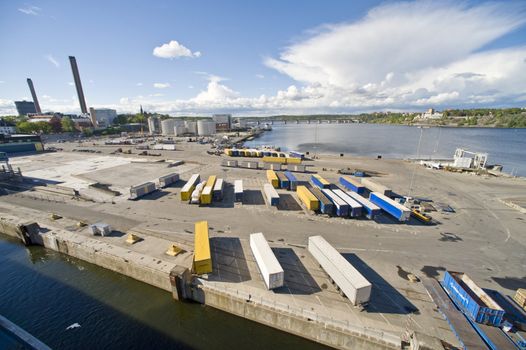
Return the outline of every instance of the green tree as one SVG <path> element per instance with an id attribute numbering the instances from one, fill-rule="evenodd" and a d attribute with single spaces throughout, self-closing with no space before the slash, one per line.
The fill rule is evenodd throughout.
<path id="1" fill-rule="evenodd" d="M 75 126 L 73 121 L 68 117 L 63 117 L 61 123 L 63 132 L 71 132 L 75 130 Z"/>

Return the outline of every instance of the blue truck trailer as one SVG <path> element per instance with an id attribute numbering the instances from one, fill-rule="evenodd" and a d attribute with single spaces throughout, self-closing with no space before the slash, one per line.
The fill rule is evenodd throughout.
<path id="1" fill-rule="evenodd" d="M 289 189 L 293 191 L 297 191 L 296 190 L 298 182 L 297 178 L 289 171 L 285 171 L 284 174 L 289 181 Z"/>
<path id="2" fill-rule="evenodd" d="M 345 201 L 335 194 L 332 190 L 328 189 L 323 189 L 321 190 L 333 204 L 334 206 L 334 212 L 336 216 L 345 217 L 349 216 L 349 206 Z"/>
<path id="3" fill-rule="evenodd" d="M 279 186 L 280 188 L 289 190 L 290 188 L 290 183 L 288 179 L 284 174 L 280 172 L 276 172 L 277 178 L 278 176 Z"/>
<path id="4" fill-rule="evenodd" d="M 311 182 L 316 186 L 321 189 L 328 188 L 330 188 L 330 182 L 329 182 L 319 175 L 315 174 L 311 176 Z"/>
<path id="5" fill-rule="evenodd" d="M 355 192 L 351 191 L 347 191 L 346 194 L 348 195 L 359 203 L 363 206 L 363 214 L 369 219 L 374 219 L 375 216 L 380 214 L 381 212 L 381 208 L 376 205 L 366 198 Z"/>
<path id="6" fill-rule="evenodd" d="M 362 211 L 363 207 L 360 203 L 355 200 L 340 189 L 334 189 L 333 192 L 339 197 L 345 201 L 349 206 L 349 216 L 352 217 L 358 217 L 362 215 Z"/>
<path id="7" fill-rule="evenodd" d="M 343 176 L 339 178 L 339 180 L 340 184 L 344 186 L 346 189 L 350 190 L 359 194 L 363 194 L 365 191 L 365 186 L 361 184 L 361 182 L 348 176 Z"/>
<path id="8" fill-rule="evenodd" d="M 483 290 L 474 283 L 465 273 L 449 271 L 446 271 L 442 283 L 443 287 L 460 310 L 473 321 L 479 323 L 498 327 L 502 324 L 505 311 Z"/>
<path id="9" fill-rule="evenodd" d="M 309 190 L 319 201 L 320 202 L 319 207 L 319 211 L 324 214 L 333 215 L 334 210 L 334 206 L 330 199 L 317 187 L 310 187 Z"/>
<path id="10" fill-rule="evenodd" d="M 410 219 L 411 211 L 410 209 L 398 203 L 384 195 L 378 192 L 371 192 L 369 199 L 370 201 L 378 206 L 383 210 L 401 222 L 407 221 Z"/>

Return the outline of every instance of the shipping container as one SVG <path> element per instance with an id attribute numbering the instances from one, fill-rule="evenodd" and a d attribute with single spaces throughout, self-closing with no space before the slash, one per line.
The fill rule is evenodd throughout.
<path id="1" fill-rule="evenodd" d="M 243 184 L 242 180 L 235 180 L 234 185 L 234 191 L 235 201 L 238 202 L 242 202 L 243 200 Z"/>
<path id="2" fill-rule="evenodd" d="M 155 183 L 151 182 L 147 182 L 142 184 L 130 187 L 130 199 L 137 199 L 145 195 L 153 192 L 157 190 Z"/>
<path id="3" fill-rule="evenodd" d="M 319 210 L 319 200 L 311 192 L 307 187 L 303 186 L 297 186 L 297 193 L 298 197 L 304 204 L 307 208 L 307 209 L 315 211 Z"/>
<path id="4" fill-rule="evenodd" d="M 224 152 L 227 156 L 232 156 L 232 149 L 225 149 Z"/>
<path id="5" fill-rule="evenodd" d="M 284 158 L 277 156 L 277 153 L 276 156 L 264 157 L 262 159 L 263 162 L 270 163 L 277 163 L 286 164 L 286 158 Z"/>
<path id="6" fill-rule="evenodd" d="M 389 214 L 394 217 L 399 221 L 404 222 L 402 221 L 407 221 L 410 219 L 411 211 L 410 209 L 382 194 L 377 192 L 371 192 L 369 199 L 370 201 L 378 206 L 383 210 Z"/>
<path id="7" fill-rule="evenodd" d="M 308 189 L 319 201 L 319 211 L 324 214 L 333 215 L 334 211 L 334 206 L 332 202 L 318 187 L 312 187 Z"/>
<path id="8" fill-rule="evenodd" d="M 302 159 L 300 158 L 293 158 L 289 157 L 284 159 L 286 159 L 286 164 L 300 164 L 302 163 Z"/>
<path id="9" fill-rule="evenodd" d="M 323 189 L 321 190 L 334 205 L 334 213 L 336 216 L 345 217 L 349 216 L 349 206 L 345 201 L 335 194 L 332 190 L 328 189 Z"/>
<path id="10" fill-rule="evenodd" d="M 284 271 L 276 257 L 272 251 L 267 241 L 262 233 L 255 233 L 250 235 L 250 246 L 258 267 L 268 290 L 282 287 L 284 284 Z"/>
<path id="11" fill-rule="evenodd" d="M 213 189 L 213 200 L 217 201 L 221 201 L 223 199 L 224 185 L 224 181 L 222 178 L 218 178 L 220 179 L 217 179 Z"/>
<path id="12" fill-rule="evenodd" d="M 371 283 L 355 268 L 333 247 L 321 236 L 311 236 L 308 240 L 308 251 L 334 282 L 343 294 L 355 305 L 360 305 L 369 302 L 372 288 Z"/>
<path id="13" fill-rule="evenodd" d="M 280 172 L 275 174 L 277 175 L 279 182 L 279 187 L 283 189 L 289 189 L 290 185 L 290 183 L 288 179 L 283 173 Z"/>
<path id="14" fill-rule="evenodd" d="M 187 182 L 183 187 L 180 193 L 182 202 L 183 201 L 189 201 L 193 191 L 200 180 L 200 175 L 198 174 L 193 174 Z"/>
<path id="15" fill-rule="evenodd" d="M 346 189 L 350 190 L 359 194 L 363 194 L 365 191 L 365 187 L 361 182 L 356 179 L 352 178 L 348 176 L 343 176 L 339 178 L 340 185 L 341 183 Z"/>
<path id="16" fill-rule="evenodd" d="M 469 278 L 466 274 L 460 272 L 446 271 L 444 277 L 442 284 L 446 291 L 457 306 L 462 311 L 472 320 L 478 323 L 499 327 L 502 323 L 505 312 L 486 292 L 476 285 L 474 281 Z"/>
<path id="17" fill-rule="evenodd" d="M 348 191 L 347 194 L 348 195 L 354 199 L 363 206 L 363 213 L 366 217 L 370 219 L 374 219 L 375 216 L 381 213 L 381 208 L 376 205 L 366 198 L 353 191 Z"/>
<path id="18" fill-rule="evenodd" d="M 213 187 L 205 185 L 205 186 L 200 196 L 200 204 L 203 205 L 207 205 L 212 203 L 212 197 Z"/>
<path id="19" fill-rule="evenodd" d="M 358 202 L 341 190 L 340 189 L 336 189 L 332 191 L 339 197 L 345 201 L 349 206 L 349 216 L 352 217 L 358 217 L 362 215 L 363 206 Z"/>
<path id="20" fill-rule="evenodd" d="M 199 204 L 201 200 L 201 194 L 203 191 L 206 185 L 206 181 L 203 181 L 196 185 L 191 195 L 190 202 L 190 204 Z"/>
<path id="21" fill-rule="evenodd" d="M 285 171 L 284 174 L 289 181 L 289 189 L 295 192 L 298 182 L 297 178 L 289 171 Z"/>
<path id="22" fill-rule="evenodd" d="M 362 178 L 361 181 L 362 185 L 364 185 L 371 192 L 377 192 L 382 194 L 388 197 L 392 196 L 392 190 L 387 187 L 383 185 L 373 181 L 367 178 Z"/>
<path id="23" fill-rule="evenodd" d="M 239 156 L 239 150 L 235 149 L 234 149 L 232 151 L 232 156 L 236 156 L 235 157 Z"/>
<path id="24" fill-rule="evenodd" d="M 164 188 L 178 181 L 179 179 L 179 174 L 175 173 L 170 174 L 166 175 L 165 175 L 159 178 L 159 184 L 161 188 Z"/>
<path id="25" fill-rule="evenodd" d="M 279 195 L 272 185 L 267 183 L 268 184 L 264 184 L 264 191 L 265 197 L 267 201 L 271 206 L 275 206 L 279 205 Z"/>
<path id="26" fill-rule="evenodd" d="M 277 176 L 277 175 L 274 170 L 267 170 L 266 173 L 267 179 L 271 185 L 275 188 L 279 188 L 279 179 Z"/>
<path id="27" fill-rule="evenodd" d="M 244 161 L 239 163 L 239 167 L 244 168 L 254 169 L 258 169 L 258 162 L 254 161 Z"/>
<path id="28" fill-rule="evenodd" d="M 305 165 L 301 165 L 287 164 L 287 169 L 288 171 L 299 172 L 306 172 L 306 167 Z"/>
<path id="29" fill-rule="evenodd" d="M 290 151 L 289 154 L 289 156 L 293 158 L 297 158 L 304 159 L 305 155 L 304 153 L 295 151 Z"/>
<path id="30" fill-rule="evenodd" d="M 237 160 L 223 160 L 221 164 L 222 166 L 229 167 L 237 167 L 238 165 L 238 164 Z"/>
<path id="31" fill-rule="evenodd" d="M 210 247 L 208 225 L 208 221 L 201 221 L 195 223 L 194 241 L 194 251 L 193 268 L 193 272 L 198 275 L 210 273 L 212 272 L 212 259 Z"/>
<path id="32" fill-rule="evenodd" d="M 329 182 L 319 175 L 317 174 L 315 174 L 311 176 L 311 182 L 316 186 L 321 189 L 326 188 L 330 188 L 330 182 Z"/>
<path id="33" fill-rule="evenodd" d="M 282 170 L 282 164 L 278 163 L 263 163 L 263 169 L 267 170 L 271 170 L 278 171 Z"/>

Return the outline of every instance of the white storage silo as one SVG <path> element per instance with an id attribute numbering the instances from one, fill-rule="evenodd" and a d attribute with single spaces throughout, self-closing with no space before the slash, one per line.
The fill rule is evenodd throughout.
<path id="1" fill-rule="evenodd" d="M 176 120 L 172 118 L 170 118 L 161 121 L 161 126 L 162 134 L 165 135 L 174 135 L 174 129 L 176 124 Z"/>
<path id="2" fill-rule="evenodd" d="M 186 132 L 192 134 L 196 135 L 197 133 L 197 123 L 194 121 L 185 121 L 184 124 L 185 124 Z"/>
<path id="3" fill-rule="evenodd" d="M 212 135 L 216 133 L 216 126 L 214 121 L 204 120 L 199 120 L 197 123 L 197 127 L 198 135 L 201 136 L 207 136 Z"/>

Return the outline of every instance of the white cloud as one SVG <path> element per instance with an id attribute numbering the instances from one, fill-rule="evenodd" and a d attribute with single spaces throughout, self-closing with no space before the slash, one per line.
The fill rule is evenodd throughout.
<path id="1" fill-rule="evenodd" d="M 68 82 L 67 84 L 70 86 L 74 86 L 75 85 L 74 82 Z"/>
<path id="2" fill-rule="evenodd" d="M 262 74 L 256 74 L 255 77 L 260 79 L 264 79 L 266 77 Z"/>
<path id="3" fill-rule="evenodd" d="M 60 66 L 59 62 L 50 54 L 46 55 L 45 58 L 57 68 L 61 67 Z"/>
<path id="4" fill-rule="evenodd" d="M 37 16 L 40 14 L 41 10 L 42 9 L 36 6 L 27 6 L 24 8 L 18 8 L 18 12 L 19 11 L 27 15 L 32 15 Z"/>
<path id="5" fill-rule="evenodd" d="M 201 52 L 199 51 L 192 52 L 192 51 L 175 40 L 170 41 L 170 42 L 154 48 L 153 55 L 162 58 L 168 58 L 170 59 L 182 57 L 197 58 L 201 56 Z"/>
<path id="6" fill-rule="evenodd" d="M 171 86 L 170 83 L 154 83 L 153 86 L 155 88 L 162 89 L 169 88 Z"/>

